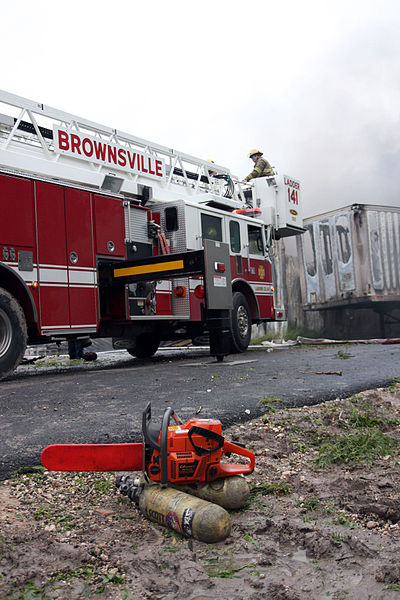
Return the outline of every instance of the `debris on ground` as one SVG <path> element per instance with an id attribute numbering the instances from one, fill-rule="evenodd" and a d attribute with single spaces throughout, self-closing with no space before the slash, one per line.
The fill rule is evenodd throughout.
<path id="1" fill-rule="evenodd" d="M 145 519 L 130 500 L 120 494 L 115 487 L 115 474 L 92 473 L 84 474 L 46 472 L 40 468 L 0 483 L 0 598 L 14 600 L 34 598 L 68 600 L 91 598 L 119 600 L 193 600 L 198 599 L 241 600 L 360 600 L 393 600 L 399 598 L 400 580 L 398 549 L 400 538 L 400 378 L 395 379 L 391 388 L 367 391 L 346 399 L 337 399 L 313 406 L 281 409 L 279 399 L 272 398 L 262 404 L 266 415 L 223 431 L 226 439 L 242 443 L 256 453 L 256 469 L 248 478 L 251 490 L 249 501 L 243 510 L 231 511 L 232 533 L 224 542 L 209 545 L 184 538 Z"/>

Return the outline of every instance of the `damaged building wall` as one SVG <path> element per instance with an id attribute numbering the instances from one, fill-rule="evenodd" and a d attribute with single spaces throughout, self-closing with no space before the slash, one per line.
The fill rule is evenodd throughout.
<path id="1" fill-rule="evenodd" d="M 370 205 L 354 205 L 305 220 L 306 233 L 296 239 L 296 248 L 293 252 L 292 240 L 278 242 L 280 250 L 274 249 L 273 258 L 275 270 L 280 272 L 282 287 L 280 294 L 287 312 L 289 327 L 312 331 L 316 336 L 338 339 L 361 339 L 385 337 L 400 337 L 400 209 Z"/>
<path id="2" fill-rule="evenodd" d="M 272 331 L 282 336 L 287 327 L 317 336 L 338 339 L 358 339 L 400 337 L 400 208 L 371 205 L 353 205 L 313 217 L 305 220 L 306 233 L 294 239 L 275 241 L 271 256 L 275 275 L 276 305 L 286 308 L 288 320 L 285 324 L 272 323 L 256 330 L 258 335 Z"/>

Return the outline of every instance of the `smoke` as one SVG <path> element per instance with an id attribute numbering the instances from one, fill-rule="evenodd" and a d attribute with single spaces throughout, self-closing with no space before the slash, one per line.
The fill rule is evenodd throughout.
<path id="1" fill-rule="evenodd" d="M 306 216 L 354 203 L 364 203 L 400 206 L 398 175 L 400 164 L 399 112 L 400 108 L 400 60 L 397 16 L 391 23 L 372 22 L 362 27 L 343 43 L 340 48 L 318 59 L 298 90 L 296 105 L 285 104 L 288 126 L 281 149 L 294 171 L 300 174 L 304 184 L 304 199 Z"/>

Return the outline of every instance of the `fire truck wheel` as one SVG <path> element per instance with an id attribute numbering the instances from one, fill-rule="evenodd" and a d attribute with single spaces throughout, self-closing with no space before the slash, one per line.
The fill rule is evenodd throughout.
<path id="1" fill-rule="evenodd" d="M 252 326 L 250 310 L 248 303 L 244 295 L 240 292 L 233 292 L 232 310 L 231 333 L 231 351 L 234 353 L 244 352 L 247 348 L 250 342 L 251 334 L 251 324 Z"/>
<path id="2" fill-rule="evenodd" d="M 154 355 L 157 351 L 160 343 L 159 339 L 154 337 L 150 337 L 150 335 L 139 335 L 136 340 L 136 344 L 135 348 L 129 349 L 128 348 L 128 352 L 133 356 L 139 358 L 148 358 Z"/>
<path id="3" fill-rule="evenodd" d="M 24 355 L 27 342 L 27 329 L 25 317 L 22 308 L 13 296 L 9 292 L 0 287 L 0 380 L 6 377 L 18 366 Z"/>

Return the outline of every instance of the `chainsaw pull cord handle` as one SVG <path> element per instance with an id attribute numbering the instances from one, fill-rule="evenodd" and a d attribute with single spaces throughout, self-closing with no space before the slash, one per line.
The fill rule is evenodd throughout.
<path id="1" fill-rule="evenodd" d="M 192 426 L 189 431 L 188 434 L 189 439 L 195 451 L 197 456 L 201 456 L 212 453 L 224 447 L 224 437 L 219 434 L 215 432 L 199 426 Z M 203 437 L 207 440 L 211 440 L 218 443 L 217 445 L 211 448 L 206 448 L 196 445 L 192 439 L 192 436 L 196 434 Z"/>

